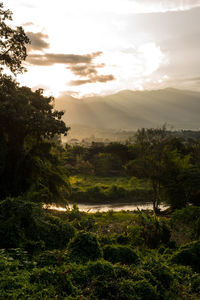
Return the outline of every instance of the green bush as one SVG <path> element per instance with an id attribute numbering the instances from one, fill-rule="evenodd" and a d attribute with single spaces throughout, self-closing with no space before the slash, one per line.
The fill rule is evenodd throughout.
<path id="1" fill-rule="evenodd" d="M 119 285 L 120 291 L 120 295 L 119 299 L 127 300 L 131 299 L 130 300 L 134 299 L 137 300 L 144 300 L 142 299 L 149 300 L 154 300 L 159 299 L 158 295 L 155 288 L 146 280 L 144 279 L 145 280 L 136 281 L 136 282 L 132 280 L 122 280 L 122 282 L 120 282 L 120 287 Z"/>
<path id="2" fill-rule="evenodd" d="M 109 261 L 113 263 L 115 263 L 119 262 L 125 264 L 136 264 L 138 261 L 138 256 L 136 252 L 134 250 L 127 246 L 112 245 L 108 245 L 104 247 L 103 252 L 104 259 Z"/>
<path id="3" fill-rule="evenodd" d="M 30 283 L 41 283 L 46 285 L 49 284 L 53 284 L 57 285 L 58 281 L 58 274 L 56 269 L 48 266 L 41 268 L 37 268 L 33 269 L 33 270 L 30 276 Z"/>
<path id="4" fill-rule="evenodd" d="M 41 284 L 46 286 L 46 289 L 49 285 L 53 285 L 58 294 L 61 295 L 66 296 L 72 294 L 74 288 L 72 284 L 68 274 L 66 272 L 62 272 L 59 270 L 55 268 L 45 267 L 41 268 L 33 269 L 33 270 L 30 276 L 30 283 L 33 284 L 38 283 L 36 284 Z"/>
<path id="5" fill-rule="evenodd" d="M 136 296 L 136 299 L 138 299 L 144 300 L 142 299 L 149 300 L 154 300 L 159 299 L 158 294 L 155 287 L 154 287 L 146 280 L 144 279 L 134 283 L 134 287 Z"/>
<path id="6" fill-rule="evenodd" d="M 88 296 L 87 294 L 85 299 L 95 300 L 99 300 L 103 299 L 108 300 L 121 300 L 124 298 L 120 298 L 119 287 L 119 285 L 117 281 L 108 280 L 110 281 L 108 281 L 100 279 L 97 279 L 92 282 L 91 282 L 89 287 L 87 291 L 91 293 Z"/>
<path id="7" fill-rule="evenodd" d="M 151 201 L 152 199 L 152 190 L 141 188 L 135 188 L 131 189 L 117 185 L 118 184 L 111 184 L 108 186 L 100 185 L 102 186 L 95 184 L 97 183 L 89 183 L 92 185 L 88 187 L 85 187 L 85 189 L 81 189 L 80 187 L 72 187 L 72 192 L 69 200 L 73 203 L 97 203 L 95 204 L 103 203 L 107 203 L 111 201 L 115 201 L 116 202 L 128 200 L 139 202 L 146 201 Z"/>
<path id="8" fill-rule="evenodd" d="M 148 255 L 145 259 L 146 261 L 143 266 L 144 270 L 150 272 L 151 274 L 149 278 L 148 279 L 152 284 L 157 286 L 157 290 L 159 294 L 163 296 L 161 299 L 165 299 L 164 297 L 165 293 L 168 293 L 174 280 L 174 275 L 168 264 L 168 262 L 164 261 L 163 260 L 160 256 L 156 257 L 150 256 Z M 145 278 L 147 278 L 146 275 Z M 146 274 L 148 277 L 147 273 Z"/>
<path id="9" fill-rule="evenodd" d="M 181 247 L 172 255 L 171 260 L 174 263 L 183 265 L 187 266 L 191 266 L 192 269 L 197 272 L 200 272 L 200 258 L 199 260 L 200 254 L 200 242 L 199 240 L 187 244 Z"/>
<path id="10" fill-rule="evenodd" d="M 200 275 L 198 274 L 193 274 L 191 277 L 191 287 L 192 291 L 196 293 L 200 296 Z"/>
<path id="11" fill-rule="evenodd" d="M 128 269 L 127 266 L 123 265 L 123 266 L 118 264 L 117 263 L 114 267 L 115 274 L 117 279 L 121 278 L 128 279 L 130 278 L 132 274 L 131 275 L 131 271 L 129 267 Z"/>
<path id="12" fill-rule="evenodd" d="M 94 262 L 89 262 L 87 266 L 88 271 L 91 278 L 102 278 L 102 280 L 107 280 L 110 278 L 115 278 L 115 272 L 114 268 L 112 264 L 106 261 L 102 261 L 104 260 L 100 261 Z"/>
<path id="13" fill-rule="evenodd" d="M 46 250 L 48 251 L 44 251 L 41 253 L 36 257 L 37 261 L 37 266 L 41 267 L 50 266 L 54 266 L 61 265 L 63 263 L 64 259 L 64 253 L 58 250 Z"/>
<path id="14" fill-rule="evenodd" d="M 75 232 L 74 228 L 68 222 L 64 221 L 63 221 L 58 217 L 53 216 L 49 213 L 50 214 L 46 214 L 44 219 L 40 221 L 40 226 L 38 226 L 38 229 L 40 233 L 40 239 L 44 241 L 47 248 L 52 249 L 56 249 L 65 247 L 73 236 L 74 236 Z"/>
<path id="15" fill-rule="evenodd" d="M 86 287 L 90 280 L 90 278 L 88 270 L 87 265 L 77 264 L 78 263 L 73 263 L 71 264 L 70 264 L 69 268 L 71 280 L 73 284 L 74 285 L 79 288 L 82 289 Z"/>
<path id="16" fill-rule="evenodd" d="M 69 244 L 68 248 L 69 252 L 70 258 L 75 261 L 81 261 L 85 262 L 91 260 L 96 260 L 102 257 L 102 251 L 99 243 L 97 239 L 96 235 L 87 232 L 81 231 L 73 238 L 73 239 Z"/>
<path id="17" fill-rule="evenodd" d="M 117 240 L 116 238 L 117 243 L 122 245 L 126 245 L 130 243 L 130 239 L 129 236 L 122 234 L 118 235 L 117 236 Z"/>
<path id="18" fill-rule="evenodd" d="M 200 236 L 200 207 L 194 206 L 188 206 L 182 209 L 178 210 L 176 210 L 172 215 L 170 221 L 172 227 L 179 230 L 184 226 L 181 225 L 187 225 L 190 230 L 190 238 L 198 239 Z"/>
<path id="19" fill-rule="evenodd" d="M 88 188 L 89 189 L 83 191 L 81 190 L 72 189 L 72 192 L 70 197 L 70 201 L 74 203 L 74 202 L 79 203 L 99 203 L 104 202 L 104 204 L 107 200 L 107 198 L 104 192 L 101 188 L 97 186 L 95 186 Z"/>
<path id="20" fill-rule="evenodd" d="M 125 189 L 119 186 L 115 185 L 111 185 L 107 190 L 106 192 L 106 196 L 110 199 L 119 199 L 126 198 L 128 194 L 128 191 Z"/>
<path id="21" fill-rule="evenodd" d="M 51 214 L 47 212 L 39 205 L 28 201 L 19 196 L 18 198 L 8 198 L 0 203 L 0 248 L 11 248 L 24 247 L 32 253 L 35 251 L 41 250 L 44 248 L 44 244 L 48 248 L 60 248 L 66 245 L 69 241 L 74 235 L 74 228 L 68 223 L 63 221 L 59 218 L 55 217 Z"/>
<path id="22" fill-rule="evenodd" d="M 140 232 L 141 226 L 138 230 L 144 240 L 146 246 L 150 248 L 156 248 L 160 245 L 162 244 L 166 244 L 170 241 L 171 233 L 170 227 L 165 219 L 161 218 L 160 219 L 154 214 L 153 216 L 146 214 L 143 212 L 139 211 L 139 225 L 142 226 L 142 235 Z"/>
<path id="23" fill-rule="evenodd" d="M 143 226 L 136 225 L 134 226 L 128 226 L 127 230 L 128 236 L 131 242 L 134 246 L 140 246 L 144 245 L 145 239 L 144 241 L 143 232 Z"/>
<path id="24" fill-rule="evenodd" d="M 145 280 L 147 281 L 154 286 L 158 285 L 157 284 L 157 280 L 156 279 L 150 271 L 139 268 L 140 269 L 133 269 L 134 273 L 132 279 L 133 277 L 134 281 L 140 281 Z"/>

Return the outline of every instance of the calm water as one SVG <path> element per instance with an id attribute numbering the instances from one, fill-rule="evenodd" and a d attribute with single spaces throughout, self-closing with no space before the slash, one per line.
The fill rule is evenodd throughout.
<path id="1" fill-rule="evenodd" d="M 101 204 L 97 205 L 83 204 L 78 204 L 78 207 L 80 211 L 95 213 L 96 212 L 106 212 L 110 210 L 116 211 L 127 210 L 134 211 L 132 210 L 137 210 L 137 208 L 142 209 L 148 209 L 152 210 L 152 203 L 142 203 L 144 204 L 138 203 L 129 203 L 125 204 L 123 203 L 119 203 L 117 204 Z M 64 208 L 51 206 L 51 207 L 49 208 L 63 211 L 67 210 Z M 159 206 L 161 210 L 166 209 L 166 206 L 162 205 Z M 73 207 L 72 203 L 71 205 L 70 203 L 69 208 L 72 209 Z"/>

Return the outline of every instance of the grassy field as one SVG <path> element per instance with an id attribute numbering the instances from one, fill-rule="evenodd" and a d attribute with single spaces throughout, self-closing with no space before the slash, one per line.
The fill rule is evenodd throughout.
<path id="1" fill-rule="evenodd" d="M 77 188 L 83 191 L 87 190 L 88 188 L 96 186 L 101 188 L 104 189 L 108 189 L 110 186 L 115 185 L 126 190 L 131 191 L 129 190 L 139 189 L 148 190 L 151 188 L 149 182 L 145 180 L 139 179 L 135 177 L 105 177 L 91 176 L 87 176 L 75 175 L 77 176 L 72 176 L 70 177 L 70 181 L 72 188 Z"/>
<path id="2" fill-rule="evenodd" d="M 87 204 L 85 203 L 92 204 L 117 203 L 147 202 L 151 201 L 152 197 L 152 193 L 150 184 L 146 181 L 132 177 L 108 177 L 86 176 L 70 176 L 70 181 L 72 189 L 72 193 L 70 199 L 71 203 Z"/>

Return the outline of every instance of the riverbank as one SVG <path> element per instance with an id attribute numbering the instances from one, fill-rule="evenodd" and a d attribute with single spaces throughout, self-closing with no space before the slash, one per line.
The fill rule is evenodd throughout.
<path id="1" fill-rule="evenodd" d="M 143 203 L 139 202 L 135 202 L 133 203 L 122 203 L 102 204 L 92 204 L 88 203 L 82 204 L 77 204 L 78 209 L 83 212 L 95 213 L 98 212 L 107 212 L 111 211 L 115 212 L 126 211 L 137 211 L 138 209 L 141 210 L 148 210 L 152 211 L 153 209 L 152 203 L 150 202 Z M 67 208 L 51 206 L 48 207 L 49 209 L 61 211 L 65 211 L 68 209 L 73 209 L 73 204 L 69 204 L 67 207 Z M 158 208 L 162 211 L 168 208 L 168 206 L 161 204 Z"/>

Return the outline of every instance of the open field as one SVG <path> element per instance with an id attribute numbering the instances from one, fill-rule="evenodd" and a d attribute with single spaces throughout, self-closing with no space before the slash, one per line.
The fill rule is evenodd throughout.
<path id="1" fill-rule="evenodd" d="M 89 203 L 93 204 L 112 203 L 117 203 L 146 202 L 150 202 L 152 198 L 152 192 L 150 188 L 148 181 L 138 179 L 134 177 L 107 177 L 85 176 L 70 176 L 70 181 L 72 188 L 72 193 L 70 199 L 70 203 Z"/>

